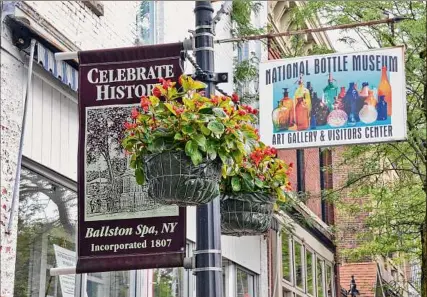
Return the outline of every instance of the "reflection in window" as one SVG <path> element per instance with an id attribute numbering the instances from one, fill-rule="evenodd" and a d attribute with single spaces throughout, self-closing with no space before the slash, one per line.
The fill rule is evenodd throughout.
<path id="1" fill-rule="evenodd" d="M 121 271 L 119 272 L 112 272 L 96 273 L 92 273 L 87 275 L 87 293 L 88 297 L 114 296 L 115 297 L 125 297 L 129 296 L 130 284 L 129 271 Z"/>
<path id="2" fill-rule="evenodd" d="M 155 25 L 155 1 L 149 1 L 145 0 L 141 1 L 137 15 L 138 33 L 141 44 L 146 45 L 150 45 L 155 43 L 155 31 L 154 33 Z"/>
<path id="3" fill-rule="evenodd" d="M 316 271 L 317 275 L 317 297 L 325 297 L 324 287 L 323 284 L 324 274 L 322 266 L 323 266 L 323 260 L 322 260 L 318 258 L 317 261 L 317 267 Z"/>
<path id="4" fill-rule="evenodd" d="M 294 259 L 295 265 L 295 280 L 296 286 L 300 288 L 304 288 L 303 283 L 303 273 L 302 256 L 303 252 L 301 243 L 295 242 L 294 243 L 295 255 Z"/>
<path id="5" fill-rule="evenodd" d="M 282 232 L 282 269 L 283 279 L 287 280 L 287 281 L 291 282 L 291 254 L 290 243 L 289 236 L 286 232 Z"/>
<path id="6" fill-rule="evenodd" d="M 306 265 L 307 285 L 307 293 L 313 296 L 314 296 L 314 278 L 313 271 L 314 261 L 314 257 L 313 253 L 307 250 L 306 251 Z"/>
<path id="7" fill-rule="evenodd" d="M 184 272 L 183 268 L 164 268 L 160 269 L 153 269 L 153 297 L 184 297 L 184 287 L 183 289 L 184 280 L 183 282 Z"/>
<path id="8" fill-rule="evenodd" d="M 327 297 L 332 297 L 333 295 L 333 291 L 332 274 L 332 267 L 329 265 L 325 265 L 326 275 L 326 289 Z"/>
<path id="9" fill-rule="evenodd" d="M 74 240 L 77 215 L 77 198 L 74 192 L 53 182 L 34 172 L 22 168 L 21 174 L 19 204 L 17 256 L 16 254 L 15 280 L 14 296 L 63 296 L 59 278 L 49 276 L 49 269 L 56 266 L 57 259 L 55 254 L 54 245 L 60 246 L 73 255 L 75 249 Z"/>
<path id="10" fill-rule="evenodd" d="M 255 297 L 254 292 L 254 276 L 246 272 L 239 269 L 237 269 L 236 276 L 236 296 L 239 297 Z"/>

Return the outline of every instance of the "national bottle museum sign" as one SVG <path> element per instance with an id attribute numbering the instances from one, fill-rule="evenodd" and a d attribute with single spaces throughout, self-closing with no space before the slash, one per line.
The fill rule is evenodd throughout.
<path id="1" fill-rule="evenodd" d="M 301 148 L 396 141 L 406 139 L 406 94 L 403 46 L 352 53 L 311 56 L 269 61 L 260 64 L 260 133 L 262 142 L 277 148 Z"/>
<path id="2" fill-rule="evenodd" d="M 124 123 L 130 121 L 132 108 L 140 104 L 141 96 L 149 95 L 155 84 L 162 78 L 177 81 L 182 72 L 180 64 L 181 43 L 174 44 L 87 51 L 79 52 L 79 124 L 78 191 L 78 249 L 77 273 L 95 272 L 182 266 L 185 253 L 186 238 L 185 209 L 173 205 L 169 206 L 160 205 L 147 195 L 146 189 L 136 183 L 133 169 L 129 165 L 131 161 L 121 146 L 124 130 Z"/>

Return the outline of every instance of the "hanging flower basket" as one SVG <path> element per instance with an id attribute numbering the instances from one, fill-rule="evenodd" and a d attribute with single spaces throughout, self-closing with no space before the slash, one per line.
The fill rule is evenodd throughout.
<path id="1" fill-rule="evenodd" d="M 227 235 L 239 236 L 248 235 L 259 235 L 264 233 L 269 230 L 273 214 L 274 208 L 278 207 L 278 203 L 285 201 L 285 190 L 290 190 L 290 185 L 288 181 L 288 176 L 291 169 L 284 161 L 278 158 L 276 149 L 266 146 L 261 141 L 258 146 L 243 161 L 238 170 L 232 175 L 223 177 L 221 181 L 221 212 L 222 234 Z"/>
<path id="2" fill-rule="evenodd" d="M 223 235 L 241 236 L 250 235 L 259 235 L 263 234 L 269 230 L 271 223 L 275 199 L 269 194 L 259 192 L 249 193 L 242 193 L 222 194 L 221 197 L 221 227 Z"/>
<path id="3" fill-rule="evenodd" d="M 152 95 L 141 97 L 140 107 L 135 107 L 124 124 L 125 136 L 121 143 L 123 147 L 131 157 L 130 166 L 135 169 L 135 178 L 138 184 L 148 183 L 148 195 L 159 203 L 166 204 L 176 204 L 180 206 L 188 206 L 204 204 L 219 196 L 219 182 L 221 175 L 225 176 L 231 174 L 234 168 L 238 168 L 242 160 L 257 142 L 259 135 L 253 125 L 257 120 L 257 110 L 248 107 L 236 106 L 237 97 L 215 96 L 206 97 L 201 89 L 207 88 L 205 84 L 195 81 L 191 77 L 181 76 L 179 80 L 180 88 L 175 87 L 176 83 L 160 78 L 160 83 L 153 88 Z"/>
<path id="4" fill-rule="evenodd" d="M 175 204 L 179 206 L 187 206 L 204 204 L 209 202 L 219 196 L 219 182 L 221 175 L 220 162 L 208 160 L 195 166 L 189 157 L 182 151 L 173 151 L 147 155 L 145 158 L 145 170 L 149 196 L 155 198 L 159 203 L 166 204 Z"/>

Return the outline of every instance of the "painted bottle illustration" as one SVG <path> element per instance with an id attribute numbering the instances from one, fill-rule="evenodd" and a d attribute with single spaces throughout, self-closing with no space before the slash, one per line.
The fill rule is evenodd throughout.
<path id="1" fill-rule="evenodd" d="M 297 90 L 296 90 L 294 95 L 294 99 L 296 103 L 298 102 L 298 98 L 303 98 L 305 104 L 308 109 L 309 113 L 310 114 L 312 107 L 311 97 L 309 91 L 304 85 L 302 74 L 297 82 L 298 84 Z"/>
<path id="2" fill-rule="evenodd" d="M 295 121 L 297 126 L 297 130 L 307 130 L 309 127 L 310 122 L 309 115 L 309 109 L 303 97 L 299 97 L 296 104 L 295 109 Z"/>
<path id="3" fill-rule="evenodd" d="M 365 104 L 362 108 L 359 113 L 359 117 L 362 122 L 366 124 L 368 124 L 372 123 L 376 121 L 378 116 L 378 113 L 376 109 L 377 102 L 374 97 L 373 95 L 373 91 L 369 89 L 368 93 L 368 97 L 364 100 Z"/>
<path id="4" fill-rule="evenodd" d="M 362 84 L 362 88 L 359 94 L 363 99 L 366 99 L 368 97 L 369 93 L 369 83 L 367 82 L 363 82 Z"/>
<path id="5" fill-rule="evenodd" d="M 334 108 L 335 109 L 344 110 L 344 98 L 346 94 L 345 87 L 341 87 L 340 93 L 339 94 L 335 99 Z"/>
<path id="6" fill-rule="evenodd" d="M 314 104 L 313 101 L 313 92 L 314 94 L 313 86 L 312 86 L 310 81 L 308 81 L 306 85 L 306 87 L 309 92 L 310 97 L 312 100 L 312 105 Z"/>
<path id="7" fill-rule="evenodd" d="M 368 96 L 367 97 L 364 101 L 364 102 L 366 105 L 370 105 L 375 107 L 377 103 L 377 101 L 374 96 L 374 92 L 373 90 L 369 90 L 368 92 Z"/>
<path id="8" fill-rule="evenodd" d="M 378 87 L 378 96 L 384 96 L 384 99 L 387 104 L 387 115 L 391 117 L 392 111 L 392 91 L 391 86 L 388 79 L 387 72 L 387 67 L 383 66 L 382 69 L 381 79 L 379 84 Z"/>
<path id="9" fill-rule="evenodd" d="M 338 95 L 338 87 L 334 84 L 334 80 L 332 76 L 332 73 L 329 73 L 328 84 L 323 90 L 325 99 L 325 102 L 329 109 L 332 110 L 336 95 L 337 97 Z"/>
<path id="10" fill-rule="evenodd" d="M 359 95 L 358 93 L 356 84 L 353 82 L 349 84 L 349 87 L 344 98 L 344 103 L 345 111 L 348 115 L 349 119 L 348 122 L 349 124 L 354 122 L 355 123 L 359 121 L 359 117 L 358 113 L 359 111 L 357 109 L 359 101 Z"/>
<path id="11" fill-rule="evenodd" d="M 377 120 L 382 121 L 387 119 L 388 104 L 387 103 L 385 100 L 385 96 L 384 95 L 380 95 L 379 98 L 376 108 L 377 108 L 377 114 L 378 112 L 377 119 Z"/>
<path id="12" fill-rule="evenodd" d="M 316 120 L 317 126 L 327 125 L 327 119 L 329 112 L 329 108 L 326 103 L 324 94 L 323 93 L 321 101 L 318 103 L 315 109 Z"/>
<path id="13" fill-rule="evenodd" d="M 336 102 L 334 105 L 334 110 L 331 111 L 327 118 L 327 120 L 328 124 L 332 127 L 341 127 L 345 125 L 347 123 L 348 117 L 344 110 L 338 108 L 338 104 Z M 336 98 L 336 101 L 338 101 L 338 98 Z"/>
<path id="14" fill-rule="evenodd" d="M 320 100 L 317 95 L 317 92 L 313 92 L 311 97 L 312 107 L 310 114 L 310 127 L 311 129 L 315 129 L 317 125 L 317 121 L 316 112 L 317 111 Z"/>
<path id="15" fill-rule="evenodd" d="M 289 97 L 288 88 L 284 88 L 284 93 L 283 98 L 279 103 L 279 107 L 274 110 L 272 115 L 273 121 L 273 123 L 276 129 L 281 130 L 288 130 L 293 124 L 294 126 L 294 105 L 293 101 Z"/>

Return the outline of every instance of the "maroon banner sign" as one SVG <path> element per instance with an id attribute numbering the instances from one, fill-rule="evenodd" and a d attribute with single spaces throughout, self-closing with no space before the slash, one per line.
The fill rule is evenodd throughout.
<path id="1" fill-rule="evenodd" d="M 132 108 L 139 105 L 141 96 L 149 95 L 155 84 L 162 78 L 177 81 L 182 72 L 180 64 L 181 43 L 161 45 L 88 51 L 79 52 L 79 124 L 78 189 L 78 253 L 77 272 L 80 273 L 182 266 L 185 254 L 186 238 L 185 208 L 160 205 L 148 196 L 145 187 L 136 184 L 133 170 L 129 166 L 130 160 L 121 146 L 121 141 L 124 131 L 124 122 L 130 119 Z"/>

